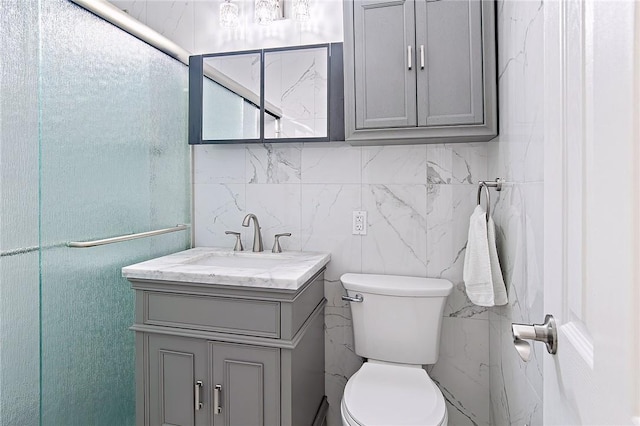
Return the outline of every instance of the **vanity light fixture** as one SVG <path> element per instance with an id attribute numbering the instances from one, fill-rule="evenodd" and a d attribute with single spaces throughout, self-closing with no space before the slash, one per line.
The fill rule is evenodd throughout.
<path id="1" fill-rule="evenodd" d="M 259 24 L 263 25 L 267 25 L 274 21 L 274 20 L 283 19 L 283 0 L 255 0 L 255 21 Z"/>
<path id="2" fill-rule="evenodd" d="M 234 28 L 238 26 L 239 22 L 239 18 L 238 5 L 231 3 L 231 0 L 225 0 L 220 6 L 219 23 L 221 27 L 228 28 Z"/>
<path id="3" fill-rule="evenodd" d="M 303 22 L 310 20 L 310 0 L 294 0 L 293 11 L 294 9 L 293 15 L 294 19 L 298 21 Z"/>

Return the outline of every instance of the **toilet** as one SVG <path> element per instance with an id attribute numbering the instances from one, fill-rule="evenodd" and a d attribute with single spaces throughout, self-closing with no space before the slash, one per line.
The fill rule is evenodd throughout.
<path id="1" fill-rule="evenodd" d="M 434 426 L 447 425 L 447 412 L 443 395 L 421 365 L 436 363 L 438 356 L 442 316 L 446 298 L 451 293 L 453 285 L 450 281 L 443 279 L 347 273 L 340 278 L 350 300 L 353 325 L 355 353 L 367 359 L 362 366 L 347 382 L 341 403 L 342 426 L 394 426 L 407 425 Z"/>

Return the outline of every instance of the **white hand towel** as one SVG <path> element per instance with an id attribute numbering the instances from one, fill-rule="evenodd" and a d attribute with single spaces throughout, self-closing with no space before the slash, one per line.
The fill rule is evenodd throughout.
<path id="1" fill-rule="evenodd" d="M 467 295 L 474 304 L 481 306 L 494 306 L 494 292 L 493 288 L 488 236 L 487 231 L 486 212 L 482 206 L 478 205 L 474 210 L 470 218 L 468 238 L 464 261 L 463 278 L 465 284 Z"/>
<path id="2" fill-rule="evenodd" d="M 490 215 L 487 224 L 488 245 L 489 249 L 489 256 L 491 267 L 491 273 L 494 298 L 494 305 L 504 305 L 508 303 L 505 283 L 504 282 L 497 252 L 495 232 L 495 223 Z"/>
<path id="3" fill-rule="evenodd" d="M 495 241 L 495 224 L 490 216 L 488 222 L 486 212 L 482 206 L 478 205 L 471 216 L 470 220 L 467 247 L 465 257 L 463 274 L 467 295 L 474 304 L 487 307 L 506 304 L 508 302 L 505 286 L 500 268 Z"/>

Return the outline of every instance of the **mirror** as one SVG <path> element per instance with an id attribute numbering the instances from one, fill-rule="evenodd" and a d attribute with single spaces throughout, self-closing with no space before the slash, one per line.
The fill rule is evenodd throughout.
<path id="1" fill-rule="evenodd" d="M 260 140 L 261 56 L 260 52 L 251 53 L 218 55 L 203 58 L 202 87 L 202 121 L 201 125 L 202 139 L 207 140 L 232 141 L 237 140 Z"/>
<path id="2" fill-rule="evenodd" d="M 276 107 L 281 114 L 280 118 L 265 111 L 264 130 L 264 140 L 275 139 L 293 139 L 322 138 L 327 140 L 328 134 L 328 96 L 329 50 L 327 45 L 315 47 L 304 47 L 289 49 L 273 49 L 265 50 L 264 56 L 265 68 L 265 83 L 264 88 L 265 102 Z"/>
<path id="3" fill-rule="evenodd" d="M 344 124 L 342 84 L 342 43 L 328 44 L 202 55 L 194 55 L 189 58 L 189 144 L 218 143 L 285 142 L 310 142 L 336 140 L 344 140 Z"/>

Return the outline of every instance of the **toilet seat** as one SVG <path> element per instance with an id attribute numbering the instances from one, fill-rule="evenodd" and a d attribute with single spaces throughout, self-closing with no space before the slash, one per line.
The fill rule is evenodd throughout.
<path id="1" fill-rule="evenodd" d="M 447 419 L 446 407 L 442 393 L 422 368 L 411 366 L 381 364 L 367 361 L 348 381 L 346 385 L 340 409 L 343 413 L 343 421 L 354 426 L 392 425 L 433 426 L 446 425 Z"/>

